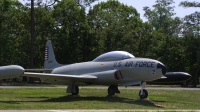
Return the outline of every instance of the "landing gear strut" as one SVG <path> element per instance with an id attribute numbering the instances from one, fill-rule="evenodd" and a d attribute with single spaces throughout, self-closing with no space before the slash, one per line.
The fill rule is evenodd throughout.
<path id="1" fill-rule="evenodd" d="M 118 86 L 116 85 L 112 85 L 108 87 L 108 95 L 111 96 L 115 94 L 116 93 L 120 93 L 119 89 L 118 91 Z"/>
<path id="2" fill-rule="evenodd" d="M 139 92 L 140 99 L 143 99 L 148 97 L 148 91 L 144 88 L 146 88 L 146 82 L 142 82 L 141 86 L 142 84 L 142 88 Z"/>
<path id="3" fill-rule="evenodd" d="M 79 91 L 79 87 L 76 85 L 75 86 L 75 92 L 72 92 L 72 95 L 78 95 Z"/>
<path id="4" fill-rule="evenodd" d="M 69 93 L 71 93 L 73 95 L 78 95 L 79 91 L 79 88 L 76 84 L 75 86 L 75 82 L 73 82 L 69 85 L 68 86 L 66 92 Z"/>

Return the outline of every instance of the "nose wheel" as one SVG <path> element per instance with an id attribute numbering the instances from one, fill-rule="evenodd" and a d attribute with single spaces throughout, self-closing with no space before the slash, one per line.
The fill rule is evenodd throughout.
<path id="1" fill-rule="evenodd" d="M 145 89 L 141 90 L 139 92 L 140 99 L 143 99 L 148 97 L 148 91 Z"/>
<path id="2" fill-rule="evenodd" d="M 141 86 L 142 84 L 142 88 L 139 92 L 139 95 L 140 99 L 143 99 L 148 97 L 148 91 L 144 88 L 146 88 L 146 82 L 142 82 Z"/>

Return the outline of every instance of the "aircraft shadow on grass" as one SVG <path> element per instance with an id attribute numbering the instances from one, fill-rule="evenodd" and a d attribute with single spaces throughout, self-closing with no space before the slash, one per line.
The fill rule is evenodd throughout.
<path id="1" fill-rule="evenodd" d="M 144 100 L 138 99 L 131 99 L 122 97 L 114 96 L 97 97 L 95 96 L 77 96 L 67 95 L 69 96 L 64 96 L 56 98 L 51 98 L 43 101 L 46 102 L 63 102 L 78 101 L 100 101 L 113 102 L 111 103 L 117 102 L 131 104 L 133 104 L 145 106 L 150 106 L 159 107 L 163 108 L 161 106 L 157 105 L 151 101 L 147 99 L 142 99 Z"/>
<path id="2" fill-rule="evenodd" d="M 55 98 L 44 97 L 27 97 L 25 98 L 35 99 L 40 98 L 44 99 L 45 98 L 45 100 L 35 101 L 31 100 L 25 101 L 0 101 L 0 103 L 17 104 L 21 104 L 23 102 L 64 102 L 81 101 L 100 101 L 113 102 L 111 103 L 117 102 L 131 104 L 139 105 L 144 106 L 149 106 L 154 107 L 163 108 L 163 107 L 154 103 L 153 101 L 146 99 L 140 100 L 142 99 L 131 99 L 122 97 L 114 96 L 97 97 L 95 96 L 75 96 L 69 95 L 67 96 L 63 96 Z"/>

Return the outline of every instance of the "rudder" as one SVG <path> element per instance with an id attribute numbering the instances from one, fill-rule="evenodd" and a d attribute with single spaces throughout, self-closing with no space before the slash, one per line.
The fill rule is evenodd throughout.
<path id="1" fill-rule="evenodd" d="M 53 49 L 52 44 L 50 40 L 48 40 L 46 44 L 45 52 L 45 56 L 44 69 L 53 69 L 57 67 L 62 66 L 56 61 Z"/>

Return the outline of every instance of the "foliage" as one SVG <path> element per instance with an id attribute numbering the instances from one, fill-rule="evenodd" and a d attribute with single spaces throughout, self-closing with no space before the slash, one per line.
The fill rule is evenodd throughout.
<path id="1" fill-rule="evenodd" d="M 93 40 L 94 38 L 97 45 L 94 50 L 98 54 L 102 54 L 100 53 L 116 50 L 123 50 L 127 51 L 132 52 L 136 51 L 137 47 L 133 44 L 137 44 L 137 39 L 139 38 L 138 31 L 139 33 L 142 25 L 142 22 L 136 9 L 130 6 L 125 5 L 120 3 L 120 2 L 114 0 L 110 0 L 106 2 L 102 2 L 94 6 L 93 9 L 90 9 L 88 15 L 88 22 L 90 26 L 93 33 Z"/>
<path id="2" fill-rule="evenodd" d="M 56 31 L 56 35 L 55 39 L 51 39 L 58 44 L 55 45 L 56 48 L 58 61 L 64 63 L 70 63 L 84 61 L 83 59 L 86 53 L 85 51 L 84 53 L 84 48 L 86 49 L 90 47 L 85 44 L 88 44 L 83 42 L 87 42 L 88 38 L 89 27 L 86 20 L 85 8 L 79 7 L 77 6 L 75 2 L 71 0 L 66 0 L 68 1 L 63 1 L 59 2 L 55 7 L 54 5 L 54 10 L 52 11 L 52 15 L 55 19 L 55 23 L 57 24 L 55 27 Z M 67 55 L 67 59 L 62 57 L 66 57 Z M 65 52 L 62 51 L 64 50 Z"/>
<path id="3" fill-rule="evenodd" d="M 188 7 L 200 7 L 200 3 L 195 1 L 192 2 L 184 1 L 182 2 L 181 2 L 179 6 Z"/>
<path id="4" fill-rule="evenodd" d="M 189 40 L 190 41 L 185 41 L 186 45 L 187 44 L 186 48 L 186 52 L 191 52 L 192 54 L 188 53 L 186 53 L 190 55 L 186 55 L 187 58 L 191 58 L 191 57 L 193 58 L 189 60 L 190 66 L 186 65 L 187 67 L 193 75 L 194 87 L 196 87 L 198 82 L 199 82 L 198 78 L 198 74 L 200 73 L 200 40 L 200 12 L 195 12 L 191 14 L 184 17 L 183 20 L 184 22 L 183 27 L 183 31 L 185 40 Z M 200 3 L 198 2 L 191 2 L 185 1 L 180 3 L 180 6 L 190 8 L 188 7 L 193 7 L 200 8 Z M 188 43 L 189 42 L 191 43 Z"/>
<path id="5" fill-rule="evenodd" d="M 97 0 L 74 0 L 77 4 L 78 6 L 85 7 L 91 6 L 91 2 L 92 3 L 96 1 L 99 1 Z"/>

